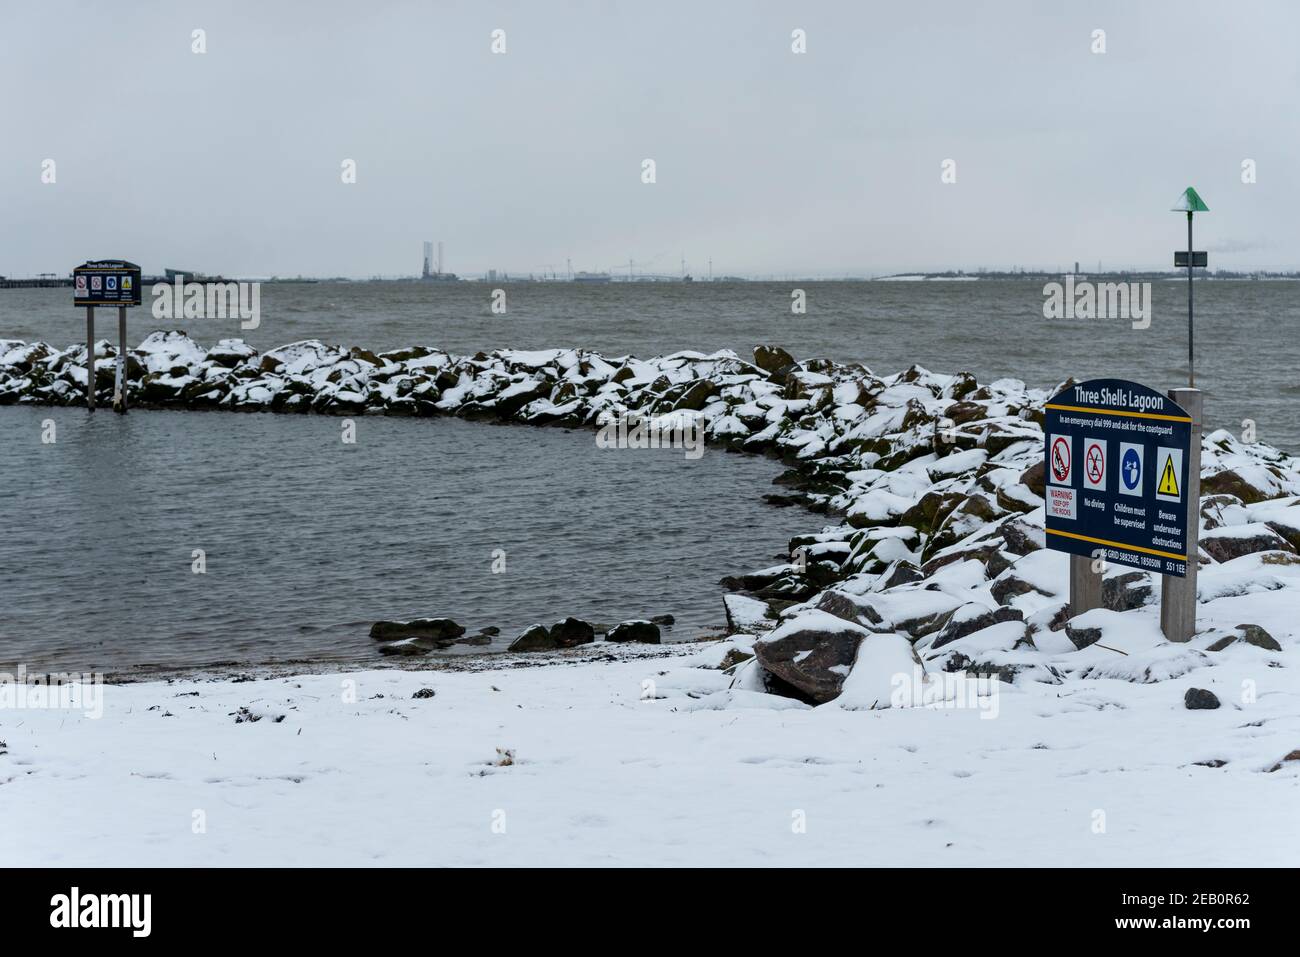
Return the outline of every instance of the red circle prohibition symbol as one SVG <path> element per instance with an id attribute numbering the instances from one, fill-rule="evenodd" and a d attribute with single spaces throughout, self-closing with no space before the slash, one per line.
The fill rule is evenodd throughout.
<path id="1" fill-rule="evenodd" d="M 1052 445 L 1052 473 L 1055 480 L 1061 482 L 1067 480 L 1070 472 L 1070 447 L 1068 442 L 1064 437 L 1059 437 Z"/>
<path id="2" fill-rule="evenodd" d="M 1105 460 L 1103 451 L 1099 444 L 1094 443 L 1086 450 L 1085 463 L 1089 480 L 1096 485 L 1101 482 L 1104 474 Z"/>

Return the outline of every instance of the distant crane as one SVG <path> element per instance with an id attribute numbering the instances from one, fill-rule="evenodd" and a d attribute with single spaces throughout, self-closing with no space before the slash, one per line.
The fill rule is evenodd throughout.
<path id="1" fill-rule="evenodd" d="M 627 262 L 628 272 L 628 282 L 634 281 L 635 277 L 635 266 L 648 266 L 652 263 L 648 261 L 635 261 L 630 257 Z"/>

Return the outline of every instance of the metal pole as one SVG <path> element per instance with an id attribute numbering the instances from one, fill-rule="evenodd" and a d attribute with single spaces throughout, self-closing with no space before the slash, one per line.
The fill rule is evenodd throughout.
<path id="1" fill-rule="evenodd" d="M 1160 627 L 1168 641 L 1185 643 L 1196 634 L 1197 579 L 1199 548 L 1200 490 L 1202 411 L 1203 393 L 1198 389 L 1172 389 L 1168 396 L 1184 409 L 1192 419 L 1189 449 L 1188 475 L 1185 489 L 1187 564 L 1185 577 L 1162 576 Z"/>
<path id="2" fill-rule="evenodd" d="M 127 392 L 128 378 L 127 355 L 126 306 L 118 306 L 118 315 L 119 348 L 118 352 L 119 392 L 115 398 L 114 411 L 124 414 L 127 412 Z"/>
<path id="3" fill-rule="evenodd" d="M 94 306 L 87 306 L 87 402 L 88 408 L 92 413 L 95 408 L 95 379 L 94 336 Z"/>
<path id="4" fill-rule="evenodd" d="M 1187 214 L 1188 238 L 1188 346 L 1189 368 L 1189 388 L 1195 388 L 1193 344 L 1194 340 L 1193 309 L 1193 213 L 1189 210 Z"/>

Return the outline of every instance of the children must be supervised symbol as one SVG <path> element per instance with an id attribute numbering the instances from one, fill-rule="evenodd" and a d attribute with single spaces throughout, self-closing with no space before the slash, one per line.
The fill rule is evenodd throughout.
<path id="1" fill-rule="evenodd" d="M 1142 445 L 1132 443 L 1120 443 L 1120 478 L 1119 491 L 1124 494 L 1138 496 L 1142 495 L 1143 461 L 1144 454 Z"/>

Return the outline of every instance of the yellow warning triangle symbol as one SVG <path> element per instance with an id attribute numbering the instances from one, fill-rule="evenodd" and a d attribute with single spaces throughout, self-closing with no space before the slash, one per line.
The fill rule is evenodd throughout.
<path id="1" fill-rule="evenodd" d="M 1172 456 L 1167 456 L 1165 462 L 1162 472 L 1158 488 L 1158 494 L 1178 497 L 1180 493 L 1178 487 L 1177 478 L 1173 466 L 1173 460 Z"/>

